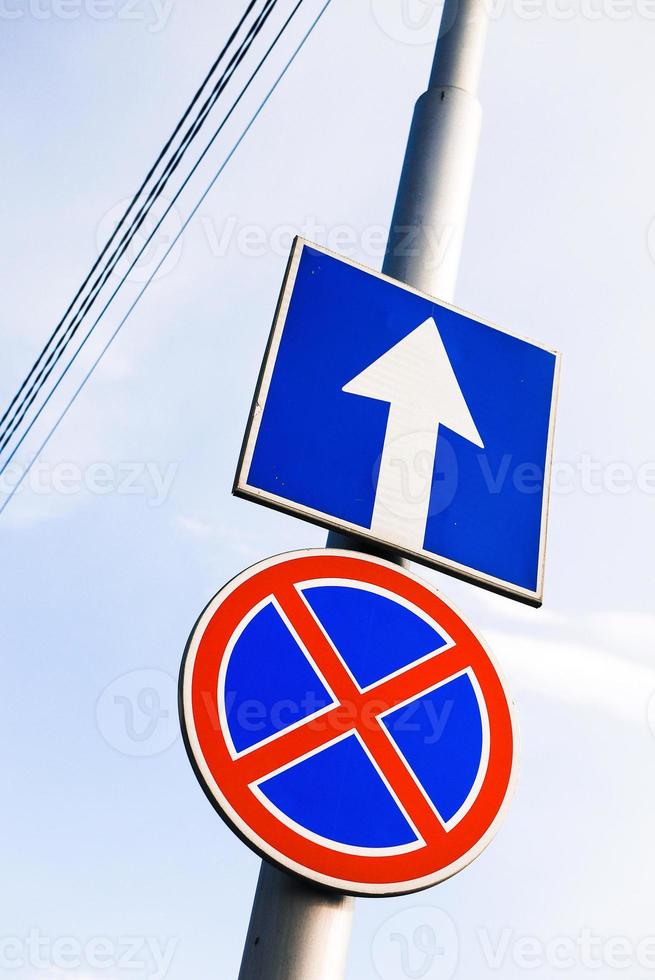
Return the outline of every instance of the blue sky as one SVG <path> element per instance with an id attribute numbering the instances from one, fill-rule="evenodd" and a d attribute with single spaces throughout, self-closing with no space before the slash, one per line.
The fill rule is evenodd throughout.
<path id="1" fill-rule="evenodd" d="M 380 266 L 380 232 L 389 222 L 413 102 L 426 85 L 435 23 L 429 4 L 391 0 L 334 1 L 324 21 L 193 221 L 163 275 L 158 277 L 41 457 L 37 478 L 29 478 L 2 516 L 4 695 L 0 725 L 4 784 L 0 970 L 19 978 L 155 977 L 161 951 L 170 980 L 236 976 L 259 862 L 219 821 L 196 784 L 176 729 L 173 683 L 189 631 L 204 604 L 231 575 L 268 554 L 324 543 L 323 531 L 229 496 L 233 472 L 293 229 L 373 266 Z M 545 600 L 538 612 L 422 569 L 486 635 L 516 697 L 522 734 L 521 775 L 507 822 L 491 848 L 457 879 L 415 897 L 357 902 L 348 978 L 493 977 L 537 976 L 614 976 L 646 977 L 654 965 L 652 907 L 655 750 L 653 569 L 655 471 L 652 433 L 653 291 L 655 280 L 655 143 L 649 118 L 649 94 L 655 85 L 655 21 L 647 3 L 522 2 L 495 3 L 481 88 L 483 134 L 456 299 L 459 306 L 564 353 Z M 1 6 L 3 283 L 0 395 L 8 401 L 94 258 L 106 224 L 136 187 L 241 10 L 240 3 L 68 3 L 5 0 Z M 432 961 L 415 930 L 433 923 L 447 951 Z M 96 945 L 76 957 L 75 949 L 105 939 L 104 970 Z M 127 937 L 132 937 L 139 969 L 128 969 Z M 153 735 L 136 742 L 125 729 L 130 710 L 135 731 Z"/>

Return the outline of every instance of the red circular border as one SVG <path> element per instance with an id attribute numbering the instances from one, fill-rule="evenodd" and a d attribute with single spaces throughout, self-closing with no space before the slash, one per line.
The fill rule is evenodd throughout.
<path id="1" fill-rule="evenodd" d="M 429 886 L 457 872 L 477 856 L 491 838 L 512 784 L 516 741 L 510 701 L 491 658 L 474 632 L 430 586 L 389 562 L 346 552 L 313 551 L 284 555 L 249 569 L 218 593 L 207 608 L 190 637 L 181 674 L 181 713 L 186 745 L 200 782 L 219 812 L 243 839 L 261 855 L 323 884 L 364 894 L 399 894 Z M 347 579 L 382 587 L 421 608 L 446 631 L 475 674 L 487 707 L 490 741 L 488 767 L 479 794 L 461 821 L 438 841 L 406 853 L 381 856 L 356 855 L 332 849 L 304 837 L 275 817 L 243 781 L 231 756 L 220 724 L 217 700 L 219 671 L 228 643 L 245 616 L 259 602 L 293 584 L 327 578 Z M 438 669 L 439 655 L 429 662 Z"/>

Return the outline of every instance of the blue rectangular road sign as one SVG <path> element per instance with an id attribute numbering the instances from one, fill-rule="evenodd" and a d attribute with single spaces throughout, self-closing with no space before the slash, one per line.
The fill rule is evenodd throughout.
<path id="1" fill-rule="evenodd" d="M 344 533 L 356 534 L 425 564 L 537 606 L 542 602 L 545 539 L 559 355 L 300 239 L 294 245 L 246 433 L 233 492 Z"/>

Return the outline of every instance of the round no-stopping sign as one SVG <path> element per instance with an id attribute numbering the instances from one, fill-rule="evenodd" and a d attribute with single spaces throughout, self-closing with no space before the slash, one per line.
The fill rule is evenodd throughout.
<path id="1" fill-rule="evenodd" d="M 344 551 L 318 550 L 281 555 L 253 566 L 224 587 L 207 606 L 190 637 L 181 672 L 181 716 L 187 750 L 199 780 L 217 810 L 240 837 L 266 859 L 322 885 L 361 895 L 398 895 L 431 886 L 465 868 L 492 839 L 505 808 L 512 783 L 516 739 L 510 700 L 488 651 L 470 627 L 431 586 L 387 561 Z"/>

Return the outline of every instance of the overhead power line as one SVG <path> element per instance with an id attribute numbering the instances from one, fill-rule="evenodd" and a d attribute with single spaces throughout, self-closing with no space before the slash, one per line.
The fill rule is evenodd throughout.
<path id="1" fill-rule="evenodd" d="M 129 227 L 89 289 L 80 307 L 66 327 L 66 320 L 76 301 L 72 303 L 50 338 L 0 422 L 0 456 L 6 448 L 51 375 L 120 260 L 124 255 L 180 164 L 190 145 L 198 134 L 217 100 L 225 89 L 273 12 L 278 0 L 265 0 L 263 7 L 256 16 L 193 122 Z M 232 42 L 238 35 L 255 5 L 256 0 L 252 0 L 191 103 L 128 208 L 119 226 L 125 224 L 127 217 L 142 194 L 152 176 L 203 93 L 216 68 L 225 58 Z M 0 464 L 0 474 L 4 471 L 23 438 Z M 93 274 L 93 269 L 76 295 L 78 300 Z M 106 254 L 117 233 L 117 227 L 102 254 Z M 41 413 L 42 405 L 31 422 Z M 99 259 L 93 266 L 98 269 Z M 161 218 L 153 232 L 160 226 Z"/>
<path id="2" fill-rule="evenodd" d="M 326 0 L 302 37 L 238 138 L 233 145 L 214 176 L 175 235 L 129 308 L 95 359 L 18 479 L 0 508 L 0 514 L 4 511 L 22 483 L 30 468 L 41 453 L 77 398 L 94 371 L 186 229 L 205 199 L 220 177 L 267 104 L 331 4 L 332 0 Z M 304 1 L 298 0 L 296 5 L 257 66 L 191 171 L 128 269 L 98 317 L 89 330 L 58 380 L 59 384 L 117 293 L 160 225 L 189 181 L 280 39 Z M 11 454 L 11 459 L 54 392 L 53 388 Z M 7 460 L 0 473 L 4 470 L 9 460 Z"/>
<path id="3" fill-rule="evenodd" d="M 233 31 L 186 110 L 159 154 L 97 258 L 41 352 L 0 419 L 0 427 L 4 424 L 14 405 L 29 382 L 58 333 L 116 238 L 159 165 L 172 145 L 176 137 L 198 101 L 212 76 L 215 72 L 246 21 L 257 0 L 251 0 L 236 27 Z"/>

